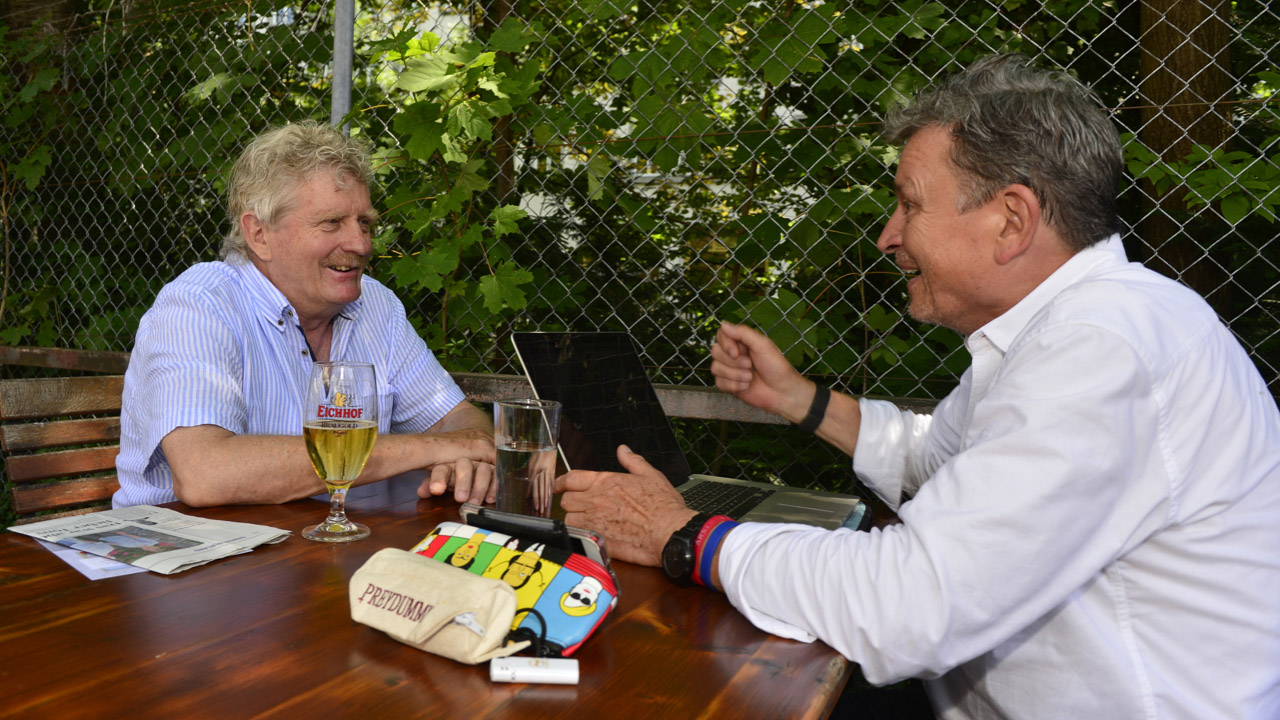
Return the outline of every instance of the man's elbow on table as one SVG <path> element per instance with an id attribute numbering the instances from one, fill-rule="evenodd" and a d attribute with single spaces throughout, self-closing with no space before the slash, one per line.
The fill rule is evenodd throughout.
<path id="1" fill-rule="evenodd" d="M 213 486 L 212 478 L 207 477 L 200 477 L 198 473 L 191 473 L 179 470 L 175 467 L 171 466 L 173 489 L 174 494 L 180 502 L 190 507 L 211 507 L 231 503 L 219 495 Z"/>
<path id="2" fill-rule="evenodd" d="M 207 493 L 201 482 L 183 482 L 177 472 L 173 474 L 173 486 L 174 494 L 180 502 L 192 508 L 211 507 L 228 504 Z"/>

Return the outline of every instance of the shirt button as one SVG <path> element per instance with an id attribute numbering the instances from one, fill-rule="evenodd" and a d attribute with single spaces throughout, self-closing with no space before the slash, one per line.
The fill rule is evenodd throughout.
<path id="1" fill-rule="evenodd" d="M 287 308 L 284 312 L 284 313 L 286 317 L 292 317 L 292 310 Z"/>
<path id="2" fill-rule="evenodd" d="M 278 320 L 277 322 L 278 326 L 283 326 L 284 322 L 283 320 Z"/>
<path id="3" fill-rule="evenodd" d="M 302 350 L 301 351 L 301 355 L 305 357 L 306 356 L 308 355 L 308 351 L 304 349 Z"/>

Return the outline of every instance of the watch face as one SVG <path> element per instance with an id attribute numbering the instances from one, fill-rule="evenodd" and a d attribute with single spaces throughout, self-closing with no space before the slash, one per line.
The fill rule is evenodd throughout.
<path id="1" fill-rule="evenodd" d="M 691 573 L 692 560 L 689 543 L 673 539 L 664 546 L 662 557 L 663 570 L 668 577 L 674 580 L 687 579 Z"/>

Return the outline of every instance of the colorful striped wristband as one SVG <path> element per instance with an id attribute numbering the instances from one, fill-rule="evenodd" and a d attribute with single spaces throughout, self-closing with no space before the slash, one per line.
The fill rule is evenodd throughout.
<path id="1" fill-rule="evenodd" d="M 727 516 L 717 516 L 703 526 L 706 532 L 705 541 L 696 546 L 695 552 L 696 562 L 696 568 L 694 574 L 694 581 L 707 587 L 714 587 L 712 581 L 712 569 L 717 549 L 727 532 L 740 524 Z"/>
<path id="2" fill-rule="evenodd" d="M 700 578 L 699 571 L 699 562 L 701 549 L 704 545 L 715 526 L 726 520 L 732 520 L 728 516 L 722 515 L 717 515 L 709 518 L 705 521 L 694 539 L 694 566 L 691 578 L 694 582 L 705 585 Z"/>

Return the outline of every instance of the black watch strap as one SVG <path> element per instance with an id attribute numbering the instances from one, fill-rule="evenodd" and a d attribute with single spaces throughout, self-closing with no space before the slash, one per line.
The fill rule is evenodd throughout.
<path id="1" fill-rule="evenodd" d="M 815 394 L 809 410 L 805 418 L 795 426 L 810 433 L 814 433 L 821 424 L 824 418 L 831 395 L 831 391 L 825 386 L 817 385 Z"/>
<path id="2" fill-rule="evenodd" d="M 685 526 L 673 533 L 671 537 L 678 537 L 687 538 L 692 541 L 696 536 L 701 527 L 714 516 L 705 512 L 699 512 L 688 521 Z"/>

